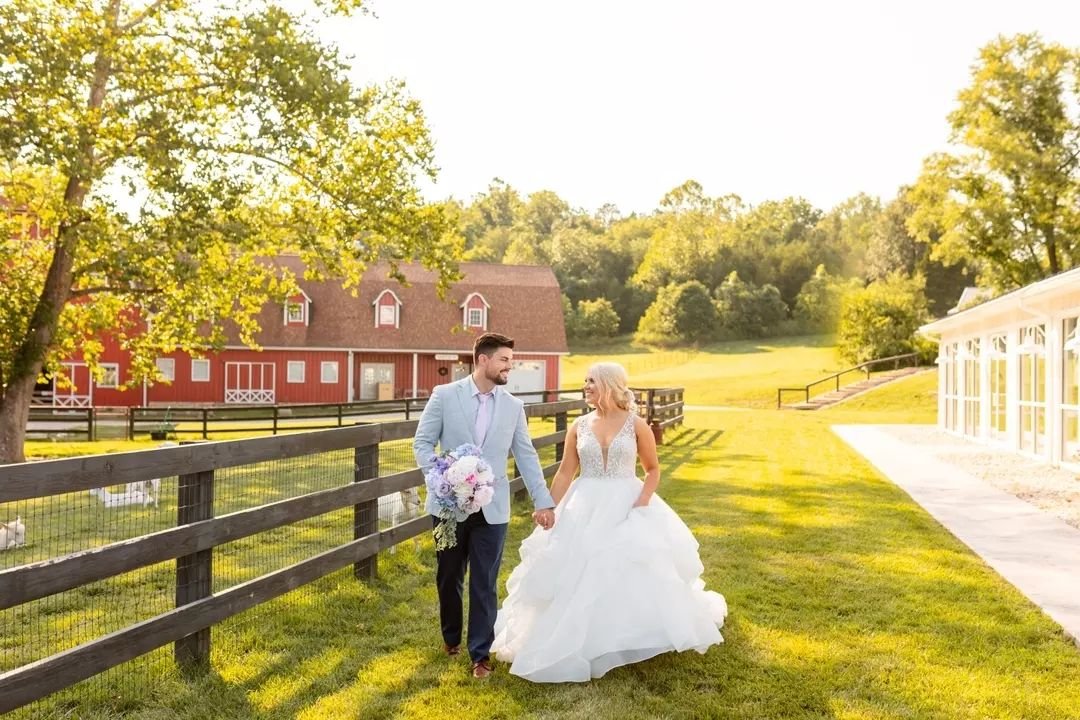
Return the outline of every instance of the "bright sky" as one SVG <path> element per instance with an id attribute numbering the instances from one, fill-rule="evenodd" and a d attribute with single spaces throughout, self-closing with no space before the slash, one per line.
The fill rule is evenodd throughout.
<path id="1" fill-rule="evenodd" d="M 922 158 L 948 143 L 947 117 L 981 46 L 998 34 L 1038 31 L 1048 40 L 1080 48 L 1080 2 L 1035 0 L 786 1 L 722 2 L 701 0 L 373 0 L 377 17 L 352 18 L 327 33 L 354 57 L 354 76 L 367 81 L 402 78 L 424 107 L 437 145 L 438 183 L 425 189 L 431 200 L 451 196 L 468 201 L 498 176 L 524 193 L 551 188 L 573 206 L 593 210 L 610 201 L 624 213 L 653 210 L 666 191 L 693 177 L 710 195 L 736 193 L 751 202 L 801 195 L 825 210 L 860 191 L 891 199 L 899 185 L 916 179 Z"/>

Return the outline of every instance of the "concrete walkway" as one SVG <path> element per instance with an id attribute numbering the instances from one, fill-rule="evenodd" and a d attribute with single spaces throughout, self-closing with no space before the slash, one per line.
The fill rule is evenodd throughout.
<path id="1" fill-rule="evenodd" d="M 1065 632 L 1080 645 L 1080 531 L 1060 519 L 935 458 L 871 425 L 833 425 L 833 431 L 924 508 L 939 522 L 1064 628 Z"/>

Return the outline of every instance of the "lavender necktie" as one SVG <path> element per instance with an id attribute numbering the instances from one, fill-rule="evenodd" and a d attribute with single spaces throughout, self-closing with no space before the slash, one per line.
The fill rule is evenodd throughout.
<path id="1" fill-rule="evenodd" d="M 492 394 L 489 393 L 478 393 L 479 406 L 475 422 L 475 436 L 478 445 L 483 445 L 488 427 L 489 423 L 489 413 L 487 403 Z"/>

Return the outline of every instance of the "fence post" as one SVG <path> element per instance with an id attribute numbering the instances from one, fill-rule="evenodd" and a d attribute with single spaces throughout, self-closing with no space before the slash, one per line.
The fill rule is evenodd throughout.
<path id="1" fill-rule="evenodd" d="M 202 438 L 207 441 L 208 438 L 208 417 L 209 409 L 204 407 L 202 410 Z"/>
<path id="2" fill-rule="evenodd" d="M 276 436 L 278 433 L 278 407 L 276 404 L 272 406 L 273 411 L 272 416 L 272 434 Z"/>
<path id="3" fill-rule="evenodd" d="M 127 408 L 128 428 L 128 439 L 133 441 L 135 438 L 135 415 L 137 408 L 131 407 Z"/>
<path id="4" fill-rule="evenodd" d="M 379 477 L 379 444 L 357 447 L 354 452 L 354 483 Z M 354 539 L 359 539 L 378 531 L 378 497 L 354 505 Z M 354 563 L 354 576 L 358 579 L 374 580 L 377 576 L 377 554 Z"/>
<path id="5" fill-rule="evenodd" d="M 405 419 L 406 421 L 410 420 L 410 413 L 411 399 L 406 398 L 404 403 Z"/>
<path id="6" fill-rule="evenodd" d="M 96 439 L 95 434 L 95 419 L 96 409 L 92 407 L 87 409 L 87 433 L 88 441 L 93 441 Z"/>
<path id="7" fill-rule="evenodd" d="M 212 548 L 177 558 L 176 575 L 176 606 L 179 607 L 212 595 Z M 212 518 L 214 498 L 214 470 L 179 476 L 178 493 L 178 524 L 183 525 Z M 209 671 L 211 634 L 211 628 L 205 628 L 174 642 L 174 659 L 184 673 L 204 673 Z"/>
<path id="8" fill-rule="evenodd" d="M 337 406 L 337 421 L 338 427 L 343 427 L 343 406 L 339 403 Z"/>
<path id="9" fill-rule="evenodd" d="M 555 416 L 555 432 L 566 431 L 567 427 L 567 411 L 557 412 Z M 565 450 L 565 440 L 556 444 L 555 449 L 555 460 L 560 461 L 563 459 Z"/>

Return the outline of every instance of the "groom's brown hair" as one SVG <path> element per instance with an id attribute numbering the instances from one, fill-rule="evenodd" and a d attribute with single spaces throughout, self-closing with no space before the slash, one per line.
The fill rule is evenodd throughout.
<path id="1" fill-rule="evenodd" d="M 507 336 L 496 333 L 484 333 L 476 338 L 473 348 L 473 353 L 474 363 L 479 363 L 479 355 L 485 355 L 490 358 L 498 348 L 506 347 L 510 349 L 514 349 L 514 340 Z"/>

